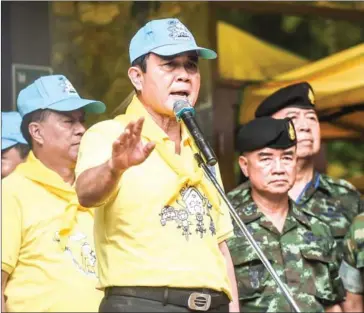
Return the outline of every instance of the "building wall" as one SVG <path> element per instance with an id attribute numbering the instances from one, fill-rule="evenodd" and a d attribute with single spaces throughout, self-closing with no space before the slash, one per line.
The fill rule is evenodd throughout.
<path id="1" fill-rule="evenodd" d="M 1 99 L 2 111 L 8 111 L 13 109 L 12 104 L 14 100 L 12 96 L 12 83 L 11 68 L 13 63 L 43 66 L 50 66 L 50 48 L 49 15 L 49 3 L 41 1 L 35 2 L 20 1 L 4 2 L 1 3 L 1 26 L 2 40 L 1 44 L 2 50 L 2 59 L 1 72 L 2 76 L 1 83 Z"/>

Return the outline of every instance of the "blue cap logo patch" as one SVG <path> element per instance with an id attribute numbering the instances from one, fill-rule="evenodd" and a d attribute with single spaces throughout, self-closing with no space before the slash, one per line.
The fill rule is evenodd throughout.
<path id="1" fill-rule="evenodd" d="M 176 40 L 193 40 L 192 34 L 189 31 L 180 21 L 176 20 L 172 20 L 168 21 L 168 23 L 169 26 L 168 29 L 170 33 L 169 36 Z"/>
<path id="2" fill-rule="evenodd" d="M 63 89 L 63 91 L 69 95 L 77 95 L 77 92 L 69 80 L 63 77 L 60 77 L 59 80 L 61 81 L 61 85 Z"/>

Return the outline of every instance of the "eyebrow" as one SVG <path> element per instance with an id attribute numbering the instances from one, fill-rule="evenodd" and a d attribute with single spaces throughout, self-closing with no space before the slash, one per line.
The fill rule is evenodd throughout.
<path id="1" fill-rule="evenodd" d="M 272 153 L 264 152 L 259 152 L 258 155 L 260 157 L 268 156 L 272 156 Z"/>
<path id="2" fill-rule="evenodd" d="M 293 155 L 294 154 L 292 150 L 291 151 L 287 151 L 282 154 L 286 155 Z"/>

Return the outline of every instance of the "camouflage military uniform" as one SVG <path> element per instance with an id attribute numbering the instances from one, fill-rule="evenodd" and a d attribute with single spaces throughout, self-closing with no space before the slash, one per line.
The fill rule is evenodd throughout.
<path id="1" fill-rule="evenodd" d="M 302 213 L 292 201 L 290 205 L 290 209 L 281 234 L 273 225 L 257 208 L 250 195 L 250 189 L 245 187 L 241 192 L 235 190 L 229 194 L 232 204 L 252 235 L 263 251 L 280 277 L 288 286 L 301 311 L 312 312 L 322 312 L 326 306 L 330 306 L 342 301 L 344 293 L 342 283 L 338 275 L 338 264 L 336 256 L 336 243 L 331 235 L 329 227 L 313 216 Z M 239 294 L 241 312 L 284 312 L 291 311 L 290 307 L 274 281 L 238 227 L 234 224 L 235 237 L 227 241 L 234 265 Z"/>
<path id="2" fill-rule="evenodd" d="M 313 179 L 306 187 L 296 201 L 305 213 L 313 215 L 330 226 L 331 232 L 335 239 L 337 244 L 337 254 L 340 261 L 343 254 L 343 245 L 344 237 L 351 224 L 354 217 L 364 211 L 364 207 L 363 200 L 360 199 L 360 193 L 351 184 L 344 180 L 332 178 L 326 175 L 316 172 Z M 240 200 L 243 195 L 250 194 L 245 190 L 250 187 L 250 182 L 247 181 L 229 193 L 233 196 L 240 193 Z"/>
<path id="3" fill-rule="evenodd" d="M 351 184 L 344 180 L 339 179 L 335 179 L 326 175 L 315 172 L 313 179 L 308 184 L 299 197 L 296 202 L 307 212 L 311 212 L 322 221 L 329 225 L 332 233 L 337 243 L 338 255 L 339 259 L 342 259 L 343 249 L 343 243 L 344 237 L 349 228 L 354 217 L 364 211 L 363 201 L 360 198 L 360 193 Z"/>
<path id="4" fill-rule="evenodd" d="M 364 212 L 355 218 L 352 225 L 349 230 L 345 238 L 344 247 L 344 254 L 343 261 L 340 268 L 340 276 L 341 276 L 346 290 L 352 293 L 360 294 L 364 294 Z"/>

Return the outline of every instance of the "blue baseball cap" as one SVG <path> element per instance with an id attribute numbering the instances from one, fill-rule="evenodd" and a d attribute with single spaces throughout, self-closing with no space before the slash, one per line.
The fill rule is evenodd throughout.
<path id="1" fill-rule="evenodd" d="M 4 150 L 16 145 L 17 144 L 27 144 L 26 140 L 22 136 L 20 128 L 22 120 L 21 115 L 17 112 L 1 112 L 2 124 L 2 135 L 1 150 Z"/>
<path id="2" fill-rule="evenodd" d="M 170 56 L 189 51 L 196 51 L 199 56 L 205 59 L 213 59 L 217 57 L 217 53 L 212 50 L 197 46 L 194 38 L 190 31 L 177 18 L 166 18 L 168 19 L 151 20 L 135 34 L 130 43 L 129 51 L 130 63 L 132 63 L 137 58 L 150 52 L 163 56 Z"/>
<path id="3" fill-rule="evenodd" d="M 70 82 L 64 75 L 50 75 L 48 76 L 44 76 L 39 78 L 25 88 L 20 91 L 17 100 L 17 104 L 18 110 L 22 117 L 27 114 L 40 109 L 49 109 L 57 111 L 73 111 L 83 107 L 87 113 L 101 113 L 105 112 L 106 108 L 105 104 L 99 101 L 93 100 L 82 99 Z"/>

